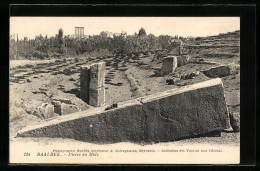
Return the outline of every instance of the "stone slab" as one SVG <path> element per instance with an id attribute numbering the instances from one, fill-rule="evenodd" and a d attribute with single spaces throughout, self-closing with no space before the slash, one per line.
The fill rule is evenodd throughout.
<path id="1" fill-rule="evenodd" d="M 213 78 L 220 77 L 224 77 L 229 75 L 238 73 L 237 69 L 238 70 L 240 68 L 239 65 L 238 65 L 231 63 L 232 64 L 218 66 L 211 68 L 207 70 L 201 71 L 208 77 Z"/>
<path id="2" fill-rule="evenodd" d="M 105 107 L 101 107 L 77 113 L 70 116 L 66 115 L 40 125 L 31 126 L 24 128 L 18 132 L 17 136 L 24 137 L 51 137 L 70 138 L 82 141 L 97 143 L 107 143 L 126 142 L 126 141 L 139 143 L 164 142 L 170 141 L 202 135 L 216 131 L 221 131 L 230 127 L 230 123 L 224 95 L 223 85 L 221 79 L 217 78 L 196 84 L 166 91 L 124 102 L 118 104 L 117 108 L 105 111 Z"/>
<path id="3" fill-rule="evenodd" d="M 161 70 L 163 74 L 168 74 L 174 72 L 177 67 L 177 57 L 175 56 L 167 56 L 169 57 L 164 57 L 163 59 L 163 63 L 162 68 Z"/>

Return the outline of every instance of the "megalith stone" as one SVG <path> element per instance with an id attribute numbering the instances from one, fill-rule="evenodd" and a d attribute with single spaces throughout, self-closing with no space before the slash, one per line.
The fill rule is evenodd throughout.
<path id="1" fill-rule="evenodd" d="M 162 68 L 161 70 L 163 74 L 168 74 L 174 72 L 177 67 L 177 57 L 175 56 L 167 56 L 169 57 L 164 57 L 163 59 L 163 63 Z"/>
<path id="2" fill-rule="evenodd" d="M 90 89 L 94 89 L 94 90 L 99 88 L 104 87 L 105 71 L 105 62 L 99 62 L 101 63 L 97 63 L 90 65 L 90 78 L 89 87 Z"/>
<path id="3" fill-rule="evenodd" d="M 89 92 L 90 76 L 90 67 L 89 65 L 85 65 L 81 67 L 80 80 L 80 97 L 84 102 L 89 103 Z"/>
<path id="4" fill-rule="evenodd" d="M 217 78 L 196 84 L 173 89 L 166 91 L 128 101 L 122 103 L 118 103 L 116 107 L 109 109 L 105 107 L 93 108 L 86 111 L 79 112 L 74 114 L 69 117 L 61 116 L 60 118 L 49 121 L 40 125 L 34 125 L 26 127 L 19 131 L 17 135 L 21 137 L 52 137 L 69 138 L 87 142 L 100 143 L 108 143 L 125 142 L 127 141 L 140 143 L 147 142 L 164 142 L 197 136 L 220 131 L 230 128 L 230 122 L 224 95 L 223 85 L 221 79 Z"/>
<path id="5" fill-rule="evenodd" d="M 100 63 L 96 63 L 89 65 L 85 65 L 81 67 L 80 82 L 80 98 L 84 101 L 90 105 L 97 107 L 99 106 L 103 106 L 105 102 L 105 90 L 104 86 L 105 76 L 105 62 L 98 62 Z"/>
<path id="6" fill-rule="evenodd" d="M 101 88 L 94 89 L 90 89 L 89 94 L 89 104 L 96 107 L 103 106 L 105 105 L 105 87 L 99 87 Z"/>

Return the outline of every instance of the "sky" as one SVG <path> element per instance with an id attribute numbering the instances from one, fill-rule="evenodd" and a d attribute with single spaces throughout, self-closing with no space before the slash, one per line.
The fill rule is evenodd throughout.
<path id="1" fill-rule="evenodd" d="M 170 35 L 172 36 L 177 35 L 186 37 L 189 36 L 197 37 L 198 36 L 204 36 L 217 35 L 220 33 L 224 33 L 233 31 L 240 30 L 240 17 L 10 17 L 10 34 L 18 34 L 19 39 L 23 39 L 23 37 L 27 37 L 32 40 L 37 35 L 42 34 L 43 36 L 48 35 L 48 37 L 55 36 L 60 28 L 62 28 L 64 35 L 69 35 L 74 34 L 74 27 L 84 27 L 84 31 L 85 35 L 93 35 L 100 34 L 101 31 L 107 31 L 115 33 L 121 33 L 122 31 L 126 31 L 128 35 L 132 35 L 136 32 L 137 33 L 142 26 L 145 29 L 147 34 L 153 33 L 155 36 L 164 35 Z"/>

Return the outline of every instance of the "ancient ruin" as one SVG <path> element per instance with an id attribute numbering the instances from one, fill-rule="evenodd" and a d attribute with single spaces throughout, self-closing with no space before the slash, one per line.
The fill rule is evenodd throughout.
<path id="1" fill-rule="evenodd" d="M 80 82 L 80 95 L 81 99 L 90 105 L 95 107 L 102 106 L 105 104 L 105 90 L 104 86 L 105 74 L 105 62 L 98 62 L 100 63 L 96 63 L 89 65 L 84 65 L 81 67 Z"/>
<path id="2" fill-rule="evenodd" d="M 177 62 L 178 64 L 177 57 L 175 56 L 167 56 L 169 57 L 164 57 L 163 59 L 163 63 L 162 68 L 161 70 L 163 74 L 168 74 L 174 72 L 177 67 Z"/>
<path id="3" fill-rule="evenodd" d="M 223 77 L 229 75 L 233 74 L 238 71 L 239 65 L 237 65 L 230 63 L 232 64 L 224 65 L 216 66 L 211 68 L 207 70 L 202 71 L 205 75 L 211 78 Z"/>
<path id="4" fill-rule="evenodd" d="M 192 85 L 166 91 L 119 103 L 117 107 L 109 110 L 105 110 L 106 107 L 95 108 L 70 115 L 62 116 L 58 119 L 54 119 L 45 123 L 27 127 L 19 131 L 17 136 L 24 137 L 52 137 L 69 138 L 83 141 L 99 143 L 112 143 L 125 141 L 136 142 L 161 142 L 170 141 L 207 134 L 208 133 L 221 131 L 230 127 L 230 122 L 224 95 L 223 84 L 220 78 L 217 78 Z"/>

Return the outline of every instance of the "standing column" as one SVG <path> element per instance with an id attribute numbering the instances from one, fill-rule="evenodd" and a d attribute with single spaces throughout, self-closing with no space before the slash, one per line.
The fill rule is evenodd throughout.
<path id="1" fill-rule="evenodd" d="M 98 107 L 99 106 L 104 106 L 105 104 L 105 89 L 104 85 L 105 73 L 105 62 L 99 62 L 101 63 L 96 63 L 91 65 L 83 66 L 81 67 L 80 84 L 80 95 L 81 99 L 87 103 L 92 106 Z"/>

